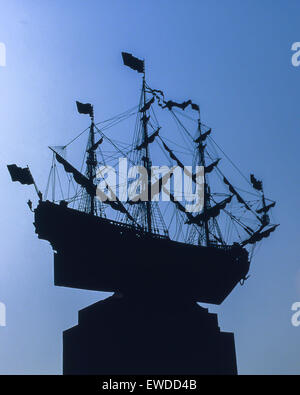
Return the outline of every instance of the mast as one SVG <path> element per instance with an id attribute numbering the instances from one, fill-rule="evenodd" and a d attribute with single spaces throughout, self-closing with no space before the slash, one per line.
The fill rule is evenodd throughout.
<path id="1" fill-rule="evenodd" d="M 208 221 L 209 221 L 206 215 L 205 214 L 209 205 L 209 200 L 208 202 L 209 195 L 208 186 L 206 180 L 206 175 L 204 171 L 204 204 L 203 208 L 204 218 L 204 224 L 205 238 L 206 246 L 209 246 L 210 242 L 209 235 L 209 226 Z M 204 151 L 205 147 L 204 147 L 202 139 L 200 139 L 199 146 L 198 145 L 199 153 L 199 165 L 205 167 L 205 160 Z M 200 136 L 202 135 L 201 126 L 200 116 L 200 112 L 199 110 L 198 129 Z"/>
<path id="2" fill-rule="evenodd" d="M 89 135 L 88 154 L 86 162 L 87 166 L 87 173 L 86 171 L 87 176 L 91 183 L 93 183 L 96 174 L 96 170 L 97 162 L 95 150 L 95 143 L 94 122 L 94 115 L 92 111 L 91 119 L 91 123 Z M 89 212 L 91 215 L 95 215 L 95 196 L 92 194 L 89 195 L 90 203 Z"/>
<path id="3" fill-rule="evenodd" d="M 144 108 L 142 120 L 143 120 L 143 132 L 145 147 L 145 154 L 143 158 L 144 164 L 145 169 L 146 167 L 148 178 L 147 182 L 148 184 L 148 198 L 146 202 L 146 207 L 147 223 L 148 231 L 150 234 L 152 230 L 151 211 L 151 165 L 149 155 L 149 151 L 147 141 L 148 141 L 148 137 L 147 122 L 145 105 L 146 103 L 146 90 L 145 73 L 145 69 L 144 67 L 143 80 L 143 84 L 142 88 L 143 92 L 143 108 Z"/>

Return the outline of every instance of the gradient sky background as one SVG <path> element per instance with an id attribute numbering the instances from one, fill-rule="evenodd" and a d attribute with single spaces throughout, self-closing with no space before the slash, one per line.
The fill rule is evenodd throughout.
<path id="1" fill-rule="evenodd" d="M 38 240 L 34 232 L 33 217 L 26 204 L 28 198 L 35 199 L 34 189 L 11 182 L 5 164 L 14 163 L 24 166 L 29 164 L 38 184 L 44 190 L 51 160 L 47 145 L 63 145 L 88 125 L 88 120 L 76 113 L 75 100 L 94 103 L 97 120 L 106 119 L 137 104 L 141 81 L 136 73 L 123 67 L 120 53 L 125 50 L 147 60 L 147 78 L 152 86 L 165 90 L 173 100 L 192 99 L 200 104 L 203 121 L 213 127 L 214 138 L 247 175 L 251 172 L 263 180 L 268 195 L 278 202 L 274 211 L 275 221 L 282 225 L 262 246 L 252 263 L 250 278 L 243 287 L 238 286 L 220 307 L 211 306 L 209 310 L 218 312 L 221 329 L 235 333 L 239 374 L 300 374 L 300 328 L 291 325 L 291 304 L 300 300 L 299 201 L 299 129 L 300 69 L 291 65 L 291 44 L 300 40 L 299 15 L 300 1 L 258 0 L 241 1 L 229 0 L 154 0 L 150 1 L 116 0 L 40 0 L 0 0 L 0 42 L 5 43 L 7 51 L 7 66 L 0 69 L 0 180 L 1 184 L 0 213 L 0 301 L 7 305 L 7 327 L 0 327 L 0 374 L 60 374 L 62 370 L 62 331 L 76 324 L 78 310 L 106 296 L 107 294 L 53 287 L 53 255 L 48 242 Z"/>

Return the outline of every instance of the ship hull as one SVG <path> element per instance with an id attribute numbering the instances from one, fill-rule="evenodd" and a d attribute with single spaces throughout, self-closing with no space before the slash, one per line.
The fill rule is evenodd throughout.
<path id="1" fill-rule="evenodd" d="M 35 211 L 35 227 L 39 238 L 50 242 L 54 251 L 54 277 L 55 285 L 84 289 L 113 292 L 117 292 L 127 295 L 139 295 L 152 293 L 173 295 L 191 299 L 201 302 L 219 304 L 227 297 L 236 285 L 246 276 L 249 269 L 248 255 L 246 250 L 238 246 L 216 247 L 201 247 L 173 241 L 165 237 L 150 235 L 130 226 L 106 219 L 97 217 L 46 201 L 40 202 Z"/>

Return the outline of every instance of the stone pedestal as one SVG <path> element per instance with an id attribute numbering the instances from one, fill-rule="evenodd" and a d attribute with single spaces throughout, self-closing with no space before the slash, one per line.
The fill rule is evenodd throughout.
<path id="1" fill-rule="evenodd" d="M 217 315 L 209 313 L 207 309 L 200 307 L 194 302 L 162 298 L 152 299 L 148 297 L 124 297 L 115 295 L 107 299 L 96 303 L 80 311 L 78 325 L 66 330 L 63 335 L 63 374 L 109 374 L 113 375 L 122 374 L 160 374 L 164 375 L 175 374 L 237 374 L 234 335 L 230 333 L 221 332 L 218 326 Z"/>

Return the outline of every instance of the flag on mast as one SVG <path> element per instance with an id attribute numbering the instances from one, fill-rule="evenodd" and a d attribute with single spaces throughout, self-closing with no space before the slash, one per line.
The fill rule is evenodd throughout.
<path id="1" fill-rule="evenodd" d="M 262 185 L 262 181 L 257 180 L 253 174 L 250 175 L 250 180 L 252 184 L 253 188 L 259 191 L 262 191 L 263 189 Z"/>
<path id="2" fill-rule="evenodd" d="M 7 165 L 8 170 L 10 174 L 12 181 L 18 181 L 22 184 L 30 185 L 35 183 L 34 182 L 34 181 L 29 168 L 22 168 L 15 165 L 17 164 L 10 164 L 12 165 Z"/>
<path id="3" fill-rule="evenodd" d="M 144 61 L 139 59 L 135 57 L 131 54 L 130 53 L 122 52 L 122 56 L 124 64 L 125 65 L 139 72 L 140 73 L 144 73 Z"/>
<path id="4" fill-rule="evenodd" d="M 80 114 L 86 114 L 90 115 L 91 118 L 93 118 L 94 114 L 93 110 L 93 106 L 89 103 L 84 104 L 77 101 L 76 100 L 77 109 Z"/>

